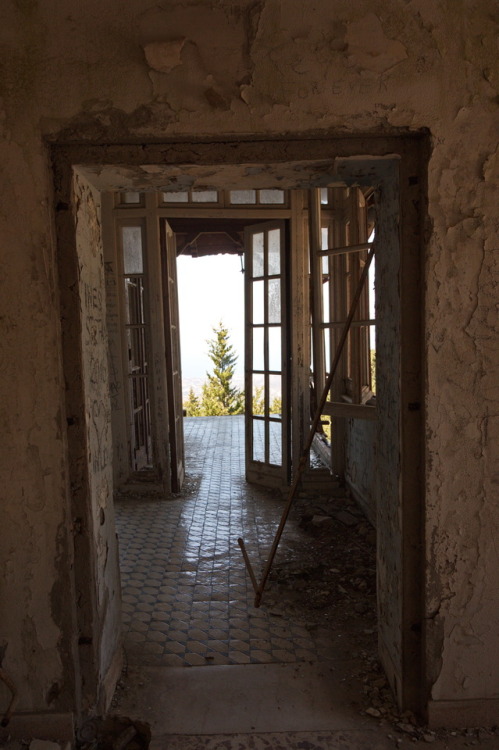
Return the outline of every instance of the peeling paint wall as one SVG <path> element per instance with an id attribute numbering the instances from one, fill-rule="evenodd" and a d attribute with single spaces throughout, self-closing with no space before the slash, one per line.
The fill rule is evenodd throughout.
<path id="1" fill-rule="evenodd" d="M 80 307 L 85 436 L 84 445 L 88 486 L 77 508 L 81 515 L 81 535 L 87 536 L 85 552 L 91 557 L 93 577 L 89 579 L 88 561 L 85 555 L 76 558 L 79 593 L 84 598 L 86 611 L 84 615 L 85 629 L 80 630 L 80 646 L 91 677 L 83 680 L 83 700 L 90 707 L 101 698 L 102 682 L 115 661 L 120 660 L 121 630 L 121 597 L 117 542 L 114 524 L 111 413 L 108 361 L 108 340 L 106 322 L 106 301 L 99 193 L 82 178 L 75 174 L 74 183 L 74 197 L 78 267 L 78 294 Z M 106 704 L 106 695 L 101 700 Z"/>
<path id="2" fill-rule="evenodd" d="M 499 697 L 499 609 L 497 532 L 499 528 L 497 446 L 499 416 L 497 306 L 499 240 L 496 219 L 498 98 L 497 21 L 492 0 L 386 0 L 320 0 L 312 5 L 297 0 L 189 1 L 182 3 L 104 0 L 67 1 L 62 12 L 55 0 L 42 3 L 4 0 L 0 12 L 0 159 L 2 164 L 1 249 L 1 413 L 4 441 L 1 459 L 1 488 L 6 516 L 0 530 L 0 638 L 8 641 L 5 663 L 22 690 L 22 706 L 28 710 L 45 710 L 53 684 L 62 687 L 53 709 L 72 704 L 74 620 L 71 612 L 53 613 L 54 596 L 72 601 L 64 399 L 51 196 L 51 177 L 44 138 L 114 142 L 232 134 L 276 135 L 322 130 L 338 134 L 394 132 L 396 128 L 430 129 L 433 146 L 429 164 L 427 244 L 425 258 L 425 309 L 421 311 L 425 334 L 425 475 L 427 688 L 436 703 Z"/>

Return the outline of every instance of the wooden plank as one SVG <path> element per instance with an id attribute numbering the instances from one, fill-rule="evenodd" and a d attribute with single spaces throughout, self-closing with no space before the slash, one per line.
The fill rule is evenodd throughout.
<path id="1" fill-rule="evenodd" d="M 183 419 L 181 377 L 180 344 L 176 270 L 176 254 L 174 234 L 166 221 L 162 221 L 160 225 L 163 287 L 163 305 L 167 386 L 170 454 L 171 460 L 171 489 L 173 493 L 179 492 L 182 486 L 185 474 L 183 431 Z"/>
<path id="2" fill-rule="evenodd" d="M 322 413 L 335 417 L 350 418 L 374 420 L 376 419 L 376 408 L 373 406 L 358 404 L 350 404 L 338 402 L 326 402 L 323 409 Z"/>
<path id="3" fill-rule="evenodd" d="M 311 310 L 313 353 L 313 374 L 316 399 L 322 391 L 324 386 L 326 366 L 325 362 L 324 339 L 320 325 L 324 319 L 322 292 L 322 274 L 321 261 L 319 257 L 319 252 L 321 248 L 321 216 L 320 189 L 314 188 L 309 191 L 309 248 L 311 283 Z"/>
<path id="4" fill-rule="evenodd" d="M 322 249 L 318 253 L 319 256 L 328 256 L 341 255 L 360 252 L 370 249 L 372 243 L 365 242 L 365 243 L 356 244 L 335 248 Z"/>
<path id="5" fill-rule="evenodd" d="M 211 219 L 217 218 L 222 219 L 254 219 L 255 223 L 275 219 L 284 219 L 291 218 L 291 212 L 290 208 L 266 208 L 260 205 L 250 207 L 243 207 L 239 206 L 231 208 L 227 207 L 221 208 L 207 208 L 201 209 L 192 207 L 188 208 L 184 208 L 162 207 L 157 209 L 158 216 L 170 219 L 178 218 Z"/>
<path id="6" fill-rule="evenodd" d="M 375 319 L 361 319 L 352 322 L 351 328 L 368 326 L 377 324 Z M 327 323 L 322 323 L 321 326 L 324 329 L 332 328 L 337 327 L 342 328 L 346 322 L 343 320 L 336 321 Z"/>

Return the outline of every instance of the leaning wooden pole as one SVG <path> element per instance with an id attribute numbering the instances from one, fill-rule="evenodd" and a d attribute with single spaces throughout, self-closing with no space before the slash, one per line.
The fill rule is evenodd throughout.
<path id="1" fill-rule="evenodd" d="M 255 591 L 254 607 L 258 608 L 261 603 L 263 592 L 270 573 L 280 540 L 287 521 L 294 497 L 303 472 L 306 466 L 309 453 L 338 365 L 368 274 L 369 269 L 374 253 L 374 244 L 372 243 L 350 307 L 335 354 L 331 369 L 323 389 L 310 429 L 309 434 L 300 459 L 295 476 L 289 491 L 285 507 L 260 582 L 258 585 L 243 539 L 239 538 L 238 543 L 242 551 L 245 564 Z"/>

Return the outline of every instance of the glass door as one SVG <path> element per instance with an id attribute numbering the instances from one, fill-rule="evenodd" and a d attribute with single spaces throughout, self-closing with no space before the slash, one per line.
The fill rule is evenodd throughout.
<path id="1" fill-rule="evenodd" d="M 246 417 L 246 479 L 265 486 L 284 487 L 288 485 L 290 474 L 290 429 L 289 406 L 289 324 L 287 316 L 286 226 L 284 221 L 272 221 L 245 228 L 245 286 L 246 324 L 245 389 Z"/>

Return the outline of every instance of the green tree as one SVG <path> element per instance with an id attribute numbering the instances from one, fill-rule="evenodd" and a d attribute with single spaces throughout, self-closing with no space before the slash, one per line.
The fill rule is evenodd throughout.
<path id="1" fill-rule="evenodd" d="M 263 415 L 265 411 L 264 386 L 259 386 L 254 390 L 252 401 L 252 408 L 253 414 L 259 415 Z M 280 415 L 282 411 L 282 402 L 281 397 L 275 396 L 269 406 L 269 414 L 276 414 Z"/>
<path id="2" fill-rule="evenodd" d="M 263 386 L 257 386 L 253 394 L 252 401 L 252 413 L 256 415 L 263 415 L 265 410 L 264 397 L 263 393 L 264 389 Z"/>
<path id="3" fill-rule="evenodd" d="M 376 350 L 370 349 L 370 357 L 371 379 L 371 389 L 374 394 L 376 394 Z"/>
<path id="4" fill-rule="evenodd" d="M 200 414 L 206 416 L 236 415 L 244 412 L 244 393 L 232 384 L 237 357 L 229 340 L 229 331 L 220 320 L 219 326 L 213 328 L 214 337 L 207 342 L 209 346 L 209 356 L 213 364 L 213 370 L 211 374 L 207 373 L 208 380 L 202 387 Z"/>
<path id="5" fill-rule="evenodd" d="M 276 396 L 272 401 L 270 405 L 270 409 L 269 410 L 270 414 L 281 414 L 282 412 L 282 401 L 280 397 Z"/>
<path id="6" fill-rule="evenodd" d="M 199 398 L 194 391 L 195 390 L 191 387 L 188 393 L 188 398 L 183 402 L 183 407 L 185 410 L 186 416 L 191 417 L 201 416 L 201 406 Z"/>

